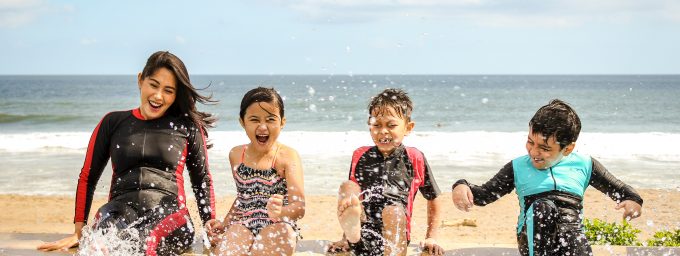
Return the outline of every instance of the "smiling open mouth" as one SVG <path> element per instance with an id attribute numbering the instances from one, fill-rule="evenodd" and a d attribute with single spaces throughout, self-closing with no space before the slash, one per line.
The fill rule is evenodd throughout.
<path id="1" fill-rule="evenodd" d="M 159 109 L 163 106 L 162 105 L 161 103 L 156 103 L 152 101 L 148 101 L 151 108 L 155 109 Z"/>
<path id="2" fill-rule="evenodd" d="M 382 138 L 384 139 L 380 139 L 379 142 L 385 144 L 389 143 L 393 140 L 390 138 Z"/>
<path id="3" fill-rule="evenodd" d="M 269 135 L 256 135 L 256 138 L 258 142 L 262 143 L 266 143 L 268 141 L 269 137 Z"/>

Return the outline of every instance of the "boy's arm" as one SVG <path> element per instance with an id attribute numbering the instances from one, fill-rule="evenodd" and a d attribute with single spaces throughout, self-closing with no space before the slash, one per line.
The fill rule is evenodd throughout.
<path id="1" fill-rule="evenodd" d="M 437 239 L 438 233 L 438 224 L 441 223 L 441 211 L 442 205 L 440 197 L 438 197 L 432 200 L 428 200 L 427 206 L 428 212 L 427 210 L 428 216 L 427 215 L 428 222 L 428 226 L 426 235 L 426 239 L 432 238 L 433 239 Z"/>
<path id="2" fill-rule="evenodd" d="M 491 179 L 481 186 L 470 184 L 464 179 L 458 180 L 452 187 L 452 189 L 461 184 L 469 186 L 473 194 L 474 204 L 479 206 L 483 206 L 493 202 L 505 195 L 511 192 L 514 188 L 514 173 L 512 165 L 512 162 L 509 162 Z"/>
<path id="3" fill-rule="evenodd" d="M 640 205 L 643 205 L 643 200 L 637 192 L 630 186 L 621 181 L 611 174 L 600 162 L 593 158 L 592 158 L 592 172 L 589 184 L 601 192 L 606 194 L 612 199 L 618 203 L 628 200 L 634 201 Z"/>

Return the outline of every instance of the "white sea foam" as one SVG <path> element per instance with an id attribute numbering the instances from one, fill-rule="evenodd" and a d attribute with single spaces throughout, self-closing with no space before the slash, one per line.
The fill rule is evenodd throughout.
<path id="1" fill-rule="evenodd" d="M 37 194 L 73 193 L 78 175 L 91 134 L 83 132 L 64 133 L 30 133 L 0 134 L 0 160 L 4 163 L 0 168 L 0 193 L 20 193 Z M 527 153 L 524 148 L 527 132 L 490 132 L 480 131 L 458 132 L 420 132 L 416 130 L 404 140 L 405 145 L 419 148 L 425 155 L 442 190 L 457 180 L 463 178 L 475 183 L 480 183 L 490 179 L 507 161 Z M 676 148 L 680 143 L 680 133 L 581 133 L 576 150 L 595 157 L 620 179 L 637 187 L 668 188 L 680 188 L 680 151 Z M 360 146 L 373 144 L 368 131 L 329 132 L 283 131 L 279 137 L 279 141 L 296 149 L 300 154 L 303 163 L 306 192 L 314 194 L 335 194 L 339 184 L 346 179 L 353 150 Z M 211 131 L 210 140 L 214 146 L 210 151 L 210 166 L 218 194 L 233 194 L 234 187 L 227 161 L 228 152 L 233 146 L 249 143 L 244 131 Z M 101 194 L 108 191 L 110 167 L 106 169 L 97 191 Z M 18 171 L 24 173 L 21 177 L 11 174 Z"/>

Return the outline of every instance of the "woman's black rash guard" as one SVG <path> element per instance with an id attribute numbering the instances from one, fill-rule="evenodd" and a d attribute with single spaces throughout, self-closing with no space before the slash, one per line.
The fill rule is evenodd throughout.
<path id="1" fill-rule="evenodd" d="M 177 217 L 181 215 L 188 215 L 184 190 L 183 171 L 186 164 L 197 202 L 200 216 L 203 222 L 214 219 L 214 195 L 212 181 L 208 166 L 207 151 L 204 133 L 185 117 L 176 117 L 168 115 L 152 120 L 144 120 L 138 109 L 127 111 L 111 112 L 104 117 L 95 129 L 90 139 L 83 168 L 80 173 L 77 189 L 74 222 L 87 222 L 94 192 L 99 179 L 109 159 L 111 157 L 113 173 L 109 198 L 110 202 L 117 201 L 133 208 L 139 217 L 151 214 L 150 209 L 164 205 L 170 206 L 165 212 L 161 209 L 163 215 Z"/>

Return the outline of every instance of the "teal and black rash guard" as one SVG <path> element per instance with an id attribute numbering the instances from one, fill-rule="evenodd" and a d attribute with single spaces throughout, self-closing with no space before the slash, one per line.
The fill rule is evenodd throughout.
<path id="1" fill-rule="evenodd" d="M 157 243 L 172 235 L 180 228 L 193 234 L 193 229 L 184 227 L 191 226 L 184 188 L 183 170 L 187 168 L 198 206 L 200 216 L 203 222 L 214 219 L 214 195 L 212 181 L 208 166 L 207 150 L 203 131 L 185 118 L 168 115 L 152 120 L 144 120 L 138 109 L 127 111 L 111 112 L 104 117 L 95 129 L 90 139 L 84 164 L 80 174 L 77 189 L 74 222 L 86 222 L 88 217 L 95 188 L 110 157 L 113 171 L 108 203 L 99 210 L 98 219 L 114 214 L 125 215 L 128 223 L 142 223 L 145 227 L 145 235 L 159 241 L 146 241 L 146 245 L 152 249 L 162 245 Z M 133 218 L 147 219 L 139 222 Z"/>
<path id="2" fill-rule="evenodd" d="M 531 163 L 531 158 L 527 155 L 515 159 L 508 163 L 490 180 L 480 186 L 470 184 L 465 180 L 458 180 L 453 187 L 463 183 L 469 186 L 474 196 L 474 204 L 480 206 L 491 203 L 515 189 L 519 200 L 520 210 L 517 228 L 518 238 L 524 232 L 529 232 L 529 241 L 520 241 L 520 251 L 527 246 L 526 242 L 532 243 L 531 229 L 536 225 L 533 220 L 541 221 L 544 219 L 534 218 L 533 206 L 538 202 L 549 201 L 558 214 L 557 224 L 563 226 L 557 230 L 572 229 L 582 230 L 582 224 L 583 197 L 587 187 L 592 186 L 604 193 L 617 202 L 632 200 L 642 205 L 643 200 L 633 188 L 614 177 L 605 167 L 594 158 L 574 152 L 564 158 L 555 165 L 547 169 L 536 169 Z M 528 228 L 527 224 L 533 226 Z"/>

